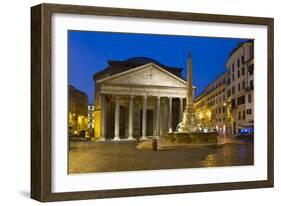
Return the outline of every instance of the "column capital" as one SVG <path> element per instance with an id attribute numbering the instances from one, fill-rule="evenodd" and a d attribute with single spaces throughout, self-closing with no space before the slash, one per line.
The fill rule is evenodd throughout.
<path id="1" fill-rule="evenodd" d="M 147 99 L 147 95 L 143 95 L 142 98 L 143 99 L 147 100 L 145 99 Z"/>
<path id="2" fill-rule="evenodd" d="M 134 99 L 135 96 L 133 95 L 129 95 L 129 99 Z"/>
<path id="3" fill-rule="evenodd" d="M 116 95 L 114 96 L 116 100 L 120 100 L 120 95 Z"/>

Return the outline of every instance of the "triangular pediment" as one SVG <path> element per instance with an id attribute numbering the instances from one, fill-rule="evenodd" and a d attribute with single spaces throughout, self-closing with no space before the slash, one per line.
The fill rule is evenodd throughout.
<path id="1" fill-rule="evenodd" d="M 181 87 L 185 87 L 186 85 L 186 81 L 169 72 L 161 67 L 153 63 L 149 63 L 121 73 L 119 73 L 111 76 L 97 81 L 97 83 L 107 84 L 126 85 L 141 85 L 160 86 Z"/>

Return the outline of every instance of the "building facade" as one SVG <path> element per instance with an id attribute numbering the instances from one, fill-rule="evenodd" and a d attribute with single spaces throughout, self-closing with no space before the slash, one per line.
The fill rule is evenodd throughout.
<path id="1" fill-rule="evenodd" d="M 220 133 L 224 133 L 228 130 L 227 115 L 227 111 L 226 88 L 226 72 L 225 74 L 220 75 L 217 79 L 207 86 L 203 93 L 198 96 L 195 100 L 195 107 L 198 120 L 203 124 L 204 128 L 210 131 L 216 130 Z"/>
<path id="2" fill-rule="evenodd" d="M 70 131 L 76 132 L 82 130 L 86 130 L 88 127 L 88 100 L 88 96 L 83 92 L 77 89 L 73 86 L 69 85 L 68 88 L 68 127 Z"/>
<path id="3" fill-rule="evenodd" d="M 181 74 L 182 70 L 181 68 L 168 67 L 152 59 L 141 57 L 129 59 L 125 61 L 108 61 L 108 67 L 100 72 L 95 74 L 93 78 L 95 86 L 94 132 L 95 138 L 102 140 L 107 139 L 111 139 L 115 140 L 126 139 L 132 140 L 136 138 L 146 139 L 151 136 L 159 136 L 165 132 L 174 131 L 180 121 L 185 103 L 187 85 Z"/>
<path id="4" fill-rule="evenodd" d="M 220 133 L 236 134 L 243 129 L 254 128 L 254 56 L 253 41 L 248 41 L 237 46 L 230 54 L 226 64 L 227 70 L 213 82 L 207 86 L 205 90 L 195 99 L 195 106 L 198 116 L 198 118 L 202 120 L 208 129 L 212 130 L 216 129 Z"/>
<path id="5" fill-rule="evenodd" d="M 237 133 L 243 128 L 253 128 L 254 124 L 254 46 L 252 40 L 251 42 L 247 42 L 241 45 L 233 51 L 228 60 L 226 65 L 228 70 L 228 93 L 227 97 L 231 115 L 231 121 L 232 129 L 233 133 Z"/>

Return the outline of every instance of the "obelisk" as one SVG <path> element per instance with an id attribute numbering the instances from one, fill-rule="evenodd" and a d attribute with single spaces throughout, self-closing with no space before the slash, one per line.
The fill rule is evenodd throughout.
<path id="1" fill-rule="evenodd" d="M 191 53 L 192 52 L 188 51 L 188 58 L 187 69 L 188 67 L 187 76 L 187 92 L 186 105 L 189 106 L 193 105 L 193 93 L 192 76 L 192 60 Z"/>
<path id="2" fill-rule="evenodd" d="M 191 53 L 192 52 L 188 51 L 187 68 L 187 89 L 186 104 L 185 109 L 183 113 L 181 122 L 179 123 L 177 127 L 177 131 L 180 132 L 185 133 L 194 132 L 198 131 L 197 120 L 195 115 L 195 111 L 193 99 L 193 94 L 192 75 L 192 60 Z"/>

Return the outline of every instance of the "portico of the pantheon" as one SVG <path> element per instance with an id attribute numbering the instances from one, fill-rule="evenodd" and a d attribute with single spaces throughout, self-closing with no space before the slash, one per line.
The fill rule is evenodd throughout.
<path id="1" fill-rule="evenodd" d="M 182 76 L 182 69 L 166 66 L 153 59 L 142 57 L 137 57 L 122 61 L 108 61 L 108 67 L 97 73 L 93 76 L 95 87 L 94 120 L 94 134 L 96 139 L 103 140 L 133 140 L 137 138 L 144 139 L 151 137 L 159 137 L 162 133 L 175 131 L 177 125 L 181 120 L 181 116 L 183 112 L 187 90 L 187 86 L 186 82 Z"/>

